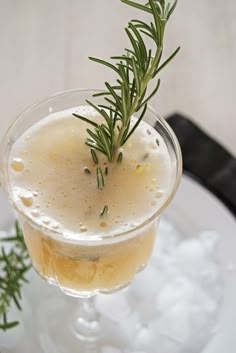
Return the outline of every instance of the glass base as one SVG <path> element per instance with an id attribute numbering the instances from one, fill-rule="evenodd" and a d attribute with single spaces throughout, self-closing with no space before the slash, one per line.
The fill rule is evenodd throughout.
<path id="1" fill-rule="evenodd" d="M 97 352 L 96 345 L 97 339 L 100 335 L 100 329 L 97 321 L 90 322 L 90 326 L 85 323 L 79 313 L 80 304 L 78 299 L 75 299 L 68 297 L 57 299 L 53 298 L 47 301 L 38 311 L 38 333 L 39 331 L 38 340 L 43 352 L 48 353 L 66 353 L 70 352 L 93 353 Z M 84 335 L 80 333 L 84 331 Z"/>
<path id="2" fill-rule="evenodd" d="M 139 315 L 132 307 L 131 298 L 131 294 L 129 289 L 125 289 L 113 294 L 99 294 L 94 297 L 81 299 L 71 297 L 51 298 L 38 309 L 37 328 L 39 345 L 44 353 L 119 353 L 131 345 L 133 334 L 142 328 Z M 94 301 L 94 308 L 88 301 Z"/>

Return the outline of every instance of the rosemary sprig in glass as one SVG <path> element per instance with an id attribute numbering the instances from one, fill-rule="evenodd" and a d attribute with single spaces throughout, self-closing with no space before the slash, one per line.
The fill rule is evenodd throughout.
<path id="1" fill-rule="evenodd" d="M 28 282 L 25 276 L 26 272 L 31 268 L 31 265 L 28 253 L 24 241 L 22 232 L 19 226 L 18 222 L 15 222 L 15 234 L 4 238 L 0 238 L 0 242 L 10 242 L 12 246 L 9 251 L 5 250 L 4 246 L 1 247 L 0 256 L 0 329 L 5 330 L 15 327 L 20 322 L 16 321 L 8 321 L 7 316 L 8 311 L 13 302 L 20 311 L 21 309 L 20 301 L 21 299 L 21 291 L 23 284 Z"/>
<path id="2" fill-rule="evenodd" d="M 117 77 L 115 86 L 105 81 L 105 90 L 93 96 L 104 96 L 104 104 L 95 104 L 87 99 L 87 103 L 97 111 L 104 119 L 103 123 L 99 124 L 88 118 L 74 113 L 73 115 L 91 125 L 93 129 L 86 129 L 89 135 L 85 143 L 91 148 L 92 158 L 95 151 L 99 152 L 106 156 L 108 161 L 112 163 L 115 159 L 119 164 L 122 160 L 122 153 L 118 149 L 123 146 L 133 133 L 138 126 L 145 114 L 148 101 L 153 97 L 160 87 L 160 79 L 157 77 L 159 73 L 175 56 L 179 50 L 179 46 L 165 61 L 161 62 L 163 50 L 163 43 L 166 24 L 174 10 L 177 4 L 177 0 L 172 4 L 164 0 L 149 0 L 145 5 L 139 2 L 128 0 L 121 0 L 123 3 L 148 13 L 152 16 L 152 20 L 149 24 L 141 20 L 133 20 L 128 23 L 128 27 L 125 29 L 132 48 L 125 49 L 125 54 L 111 57 L 111 62 L 92 57 L 89 58 L 95 62 L 106 66 L 115 72 Z M 153 40 L 155 47 L 155 52 L 148 48 L 145 39 Z M 151 92 L 148 92 L 148 84 L 154 78 L 156 81 L 154 88 Z M 131 124 L 131 118 L 134 113 L 139 113 L 136 121 L 134 125 Z M 101 177 L 97 183 L 100 190 L 104 185 L 104 180 L 101 185 Z M 97 175 L 102 176 L 98 172 L 98 166 L 97 171 Z M 95 163 L 99 163 L 96 159 Z"/>

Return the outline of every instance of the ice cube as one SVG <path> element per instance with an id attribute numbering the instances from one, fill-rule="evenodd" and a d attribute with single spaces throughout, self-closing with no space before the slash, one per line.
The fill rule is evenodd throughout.
<path id="1" fill-rule="evenodd" d="M 219 307 L 220 304 L 218 299 L 213 292 L 213 296 L 209 292 L 204 290 L 200 287 L 196 288 L 194 292 L 194 296 L 191 303 L 190 321 L 190 325 L 192 334 L 192 342 L 194 339 L 199 342 L 203 345 L 207 338 L 215 329 Z"/>
<path id="2" fill-rule="evenodd" d="M 132 312 L 124 321 L 123 319 L 121 327 L 122 333 L 122 337 L 125 337 L 125 341 L 130 345 L 132 345 L 133 341 L 134 338 L 138 331 L 142 328 L 143 323 L 142 321 L 141 323 L 139 310 Z"/>
<path id="3" fill-rule="evenodd" d="M 192 239 L 183 242 L 177 247 L 174 255 L 174 259 L 176 263 L 177 268 L 184 274 L 192 278 L 196 278 L 209 266 L 210 258 L 206 255 L 202 244 L 200 240 L 196 239 Z"/>
<path id="4" fill-rule="evenodd" d="M 179 233 L 173 226 L 173 225 L 166 221 L 161 219 L 156 239 L 154 248 L 154 252 L 155 256 L 159 256 L 160 253 L 164 254 L 165 253 L 171 253 L 171 251 L 175 248 L 179 241 Z"/>
<path id="5" fill-rule="evenodd" d="M 218 233 L 214 231 L 205 231 L 201 233 L 200 233 L 199 237 L 202 245 L 203 245 L 205 252 L 206 253 L 212 257 L 215 258 L 217 254 L 217 252 L 216 250 L 220 237 Z"/>
<path id="6" fill-rule="evenodd" d="M 171 285 L 163 290 L 160 296 L 157 297 L 157 303 L 159 311 L 159 316 L 153 323 L 157 332 L 182 345 L 183 349 L 187 349 L 187 352 L 198 352 L 200 348 L 204 346 L 213 332 L 217 321 L 217 314 L 219 310 L 219 303 L 215 296 L 211 297 L 208 292 L 204 291 L 198 283 L 193 281 L 183 281 L 179 290 L 175 290 Z M 173 294 L 170 293 L 172 288 Z"/>
<path id="7" fill-rule="evenodd" d="M 148 328 L 151 331 L 155 333 L 156 341 L 155 345 L 152 347 L 155 347 L 155 353 L 191 353 L 189 352 L 185 352 L 181 343 L 173 339 L 159 333 L 156 328 L 155 323 L 155 321 L 151 321 Z M 152 348 L 151 353 L 154 353 L 154 351 Z"/>
<path id="8" fill-rule="evenodd" d="M 133 345 L 133 349 L 130 349 L 127 353 L 139 351 L 146 353 L 185 353 L 182 351 L 182 347 L 180 343 L 159 333 L 156 329 L 155 324 L 154 326 L 151 321 L 146 328 L 141 329 L 135 337 Z M 187 353 L 191 352 L 186 352 Z"/>
<path id="9" fill-rule="evenodd" d="M 166 284 L 158 294 L 156 298 L 156 308 L 159 313 L 160 314 L 158 315 L 163 314 L 179 301 L 183 300 L 187 301 L 193 295 L 194 287 L 191 281 L 190 281 L 186 278 L 183 276 L 179 275 L 178 277 L 167 283 Z"/>
<path id="10" fill-rule="evenodd" d="M 131 295 L 136 297 L 138 299 L 147 298 L 147 292 L 149 296 L 156 294 L 159 289 L 162 285 L 162 279 L 157 270 L 151 262 L 142 273 L 141 271 L 137 276 L 136 276 L 131 285 L 130 288 Z"/>
<path id="11" fill-rule="evenodd" d="M 219 267 L 217 264 L 210 262 L 209 262 L 206 267 L 207 268 L 201 269 L 201 271 L 199 273 L 199 279 L 203 281 L 202 283 L 205 283 L 207 286 L 212 285 L 213 282 L 218 282 L 219 280 L 220 273 L 219 271 Z"/>
<path id="12" fill-rule="evenodd" d="M 177 277 L 179 273 L 179 270 L 176 264 L 174 257 L 171 253 L 169 254 L 160 253 L 157 257 L 152 259 L 152 264 L 155 268 L 157 271 L 157 278 L 161 280 L 160 281 L 161 286 L 167 281 L 171 281 L 172 279 Z"/>
<path id="13" fill-rule="evenodd" d="M 179 343 L 183 344 L 187 342 L 190 334 L 189 317 L 189 304 L 184 300 L 182 300 L 177 302 L 168 309 L 170 310 L 165 311 L 156 322 L 155 325 L 156 329 L 160 334 L 164 335 L 170 339 L 174 340 Z"/>
<path id="14" fill-rule="evenodd" d="M 136 335 L 134 337 L 133 346 L 133 350 L 139 350 L 144 351 L 147 353 L 153 353 L 153 349 L 156 345 L 157 341 L 156 340 L 156 335 L 154 331 L 149 330 L 149 328 L 148 327 L 144 327 L 139 330 L 138 330 Z"/>
<path id="15" fill-rule="evenodd" d="M 127 290 L 123 290 L 113 294 L 105 295 L 100 294 L 96 298 L 95 304 L 98 311 L 99 312 L 106 317 L 111 320 L 117 322 L 119 322 L 124 319 L 129 315 L 131 310 L 127 300 L 127 295 L 126 297 Z"/>

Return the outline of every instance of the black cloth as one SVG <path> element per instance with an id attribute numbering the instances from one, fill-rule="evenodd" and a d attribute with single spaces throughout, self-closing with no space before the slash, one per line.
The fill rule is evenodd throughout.
<path id="1" fill-rule="evenodd" d="M 218 197 L 231 211 L 236 218 L 236 159 L 224 148 L 217 142 L 209 136 L 193 122 L 179 114 L 173 114 L 166 119 L 167 121 L 174 131 L 179 141 L 182 150 L 184 171 L 195 178 Z"/>

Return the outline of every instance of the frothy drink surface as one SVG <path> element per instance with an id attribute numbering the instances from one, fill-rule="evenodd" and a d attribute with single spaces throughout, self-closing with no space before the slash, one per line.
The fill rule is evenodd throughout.
<path id="1" fill-rule="evenodd" d="M 98 235 L 104 236 L 124 232 L 142 223 L 156 212 L 166 199 L 171 183 L 171 163 L 167 148 L 161 136 L 154 129 L 143 121 L 122 149 L 123 155 L 122 163 L 108 163 L 105 157 L 99 154 L 99 163 L 103 171 L 108 167 L 108 175 L 104 174 L 105 186 L 103 190 L 97 189 L 96 167 L 91 156 L 89 147 L 85 145 L 88 125 L 80 120 L 72 116 L 72 111 L 100 122 L 102 118 L 91 108 L 87 106 L 79 107 L 49 115 L 31 127 L 14 143 L 9 160 L 10 181 L 17 206 L 36 222 L 54 230 L 59 230 L 62 235 L 76 238 L 79 234 Z M 109 213 L 101 219 L 100 213 L 106 204 L 109 208 Z M 92 172 L 88 176 L 83 169 L 87 168 Z"/>

